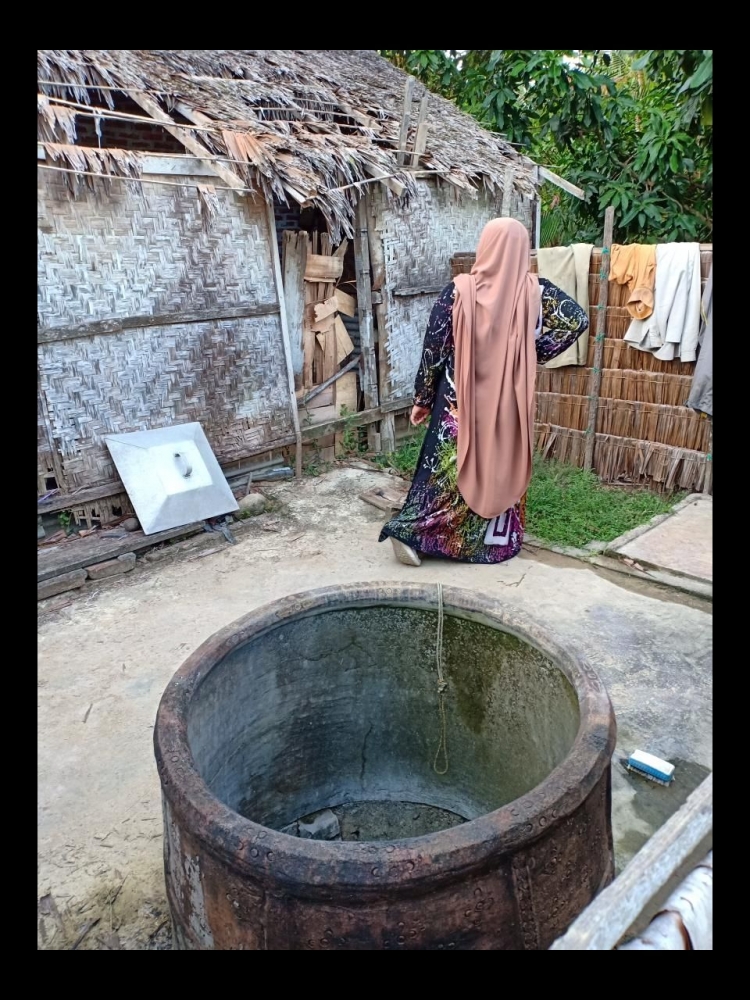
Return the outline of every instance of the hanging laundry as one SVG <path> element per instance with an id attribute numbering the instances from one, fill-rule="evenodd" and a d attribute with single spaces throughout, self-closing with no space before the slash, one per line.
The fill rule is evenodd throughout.
<path id="1" fill-rule="evenodd" d="M 615 244 L 611 248 L 610 281 L 616 281 L 619 285 L 627 284 L 630 292 L 626 307 L 630 315 L 636 319 L 646 319 L 653 313 L 656 257 L 656 246 L 640 244 L 619 245 Z"/>
<path id="2" fill-rule="evenodd" d="M 706 282 L 701 308 L 702 327 L 699 336 L 699 352 L 690 392 L 687 402 L 687 406 L 712 418 L 713 414 L 712 369 L 712 279 L 713 267 Z"/>
<path id="3" fill-rule="evenodd" d="M 589 307 L 589 296 L 588 292 L 590 261 L 593 245 L 589 244 L 575 244 L 569 247 L 558 247 L 537 250 L 538 275 L 551 282 L 576 301 L 587 314 Z M 585 333 L 568 349 L 545 365 L 546 368 L 555 368 L 572 365 L 587 365 L 589 334 Z"/>
<path id="4" fill-rule="evenodd" d="M 653 353 L 656 358 L 663 361 L 680 360 L 685 363 L 695 361 L 699 336 L 701 291 L 700 248 L 699 243 L 671 243 L 656 246 L 656 276 L 654 292 L 654 309 L 652 315 L 644 320 L 634 319 L 623 339 L 637 349 Z"/>

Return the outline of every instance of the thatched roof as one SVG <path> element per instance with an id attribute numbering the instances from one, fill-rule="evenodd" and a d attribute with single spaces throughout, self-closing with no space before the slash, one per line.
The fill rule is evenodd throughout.
<path id="1" fill-rule="evenodd" d="M 415 190 L 414 171 L 405 170 L 398 162 L 399 135 L 404 107 L 405 74 L 373 51 L 231 50 L 45 50 L 38 53 L 40 141 L 73 143 L 76 112 L 87 106 L 114 109 L 119 91 L 140 102 L 154 102 L 177 123 L 200 122 L 202 129 L 178 131 L 200 142 L 210 153 L 233 161 L 223 164 L 249 187 L 262 188 L 266 194 L 319 206 L 334 229 L 351 232 L 352 207 L 357 197 L 355 183 L 388 174 L 407 199 Z M 417 167 L 471 195 L 481 188 L 502 190 L 508 166 L 514 168 L 514 187 L 526 197 L 534 193 L 533 163 L 444 98 L 429 93 L 427 108 L 427 142 Z M 416 107 L 406 148 L 414 149 Z M 417 84 L 414 97 L 419 100 L 425 90 Z M 127 165 L 132 176 L 132 156 Z M 59 144 L 54 157 L 61 157 Z"/>

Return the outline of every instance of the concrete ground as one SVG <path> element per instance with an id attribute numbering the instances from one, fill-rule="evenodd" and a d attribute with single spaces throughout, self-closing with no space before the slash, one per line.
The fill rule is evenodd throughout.
<path id="1" fill-rule="evenodd" d="M 242 524 L 235 547 L 216 535 L 203 535 L 146 557 L 132 573 L 70 600 L 66 594 L 39 608 L 39 946 L 46 949 L 119 949 L 162 950 L 169 947 L 169 925 L 163 887 L 160 795 L 152 748 L 153 721 L 162 691 L 177 667 L 211 633 L 256 606 L 291 593 L 334 583 L 425 579 L 490 593 L 534 616 L 563 641 L 578 646 L 600 672 L 612 699 L 618 721 L 618 745 L 613 768 L 613 820 L 619 870 L 711 770 L 711 607 L 700 600 L 550 554 L 522 554 L 510 563 L 492 567 L 429 561 L 416 569 L 395 563 L 389 545 L 375 542 L 385 514 L 359 500 L 360 492 L 391 480 L 380 473 L 340 467 L 323 477 L 266 488 L 280 509 Z M 639 747 L 675 762 L 677 779 L 669 790 L 626 774 L 617 760 Z"/>
<path id="2" fill-rule="evenodd" d="M 674 513 L 661 522 L 634 537 L 625 536 L 621 543 L 613 542 L 611 548 L 623 556 L 674 574 L 705 583 L 713 583 L 712 563 L 713 549 L 712 496 L 695 495 L 679 506 Z"/>

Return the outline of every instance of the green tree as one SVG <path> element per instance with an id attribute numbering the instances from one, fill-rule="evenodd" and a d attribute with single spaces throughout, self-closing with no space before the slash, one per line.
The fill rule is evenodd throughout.
<path id="1" fill-rule="evenodd" d="M 712 50 L 619 51 L 573 50 L 389 50 L 381 53 L 477 118 L 485 127 L 500 132 L 530 156 L 578 184 L 588 193 L 584 203 L 544 185 L 543 242 L 596 241 L 600 236 L 604 209 L 612 204 L 617 212 L 618 239 L 649 241 L 710 239 L 712 228 Z"/>

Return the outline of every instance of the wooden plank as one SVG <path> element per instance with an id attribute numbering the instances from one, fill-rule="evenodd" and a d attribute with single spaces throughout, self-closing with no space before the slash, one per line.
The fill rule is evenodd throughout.
<path id="1" fill-rule="evenodd" d="M 336 301 L 338 311 L 350 317 L 355 316 L 357 306 L 355 298 L 338 287 L 334 294 Z"/>
<path id="2" fill-rule="evenodd" d="M 125 553 L 145 551 L 166 541 L 199 533 L 204 527 L 202 521 L 148 535 L 140 531 L 129 532 L 126 538 L 106 538 L 95 535 L 62 543 L 57 546 L 39 549 L 37 560 L 37 580 L 41 582 L 62 574 L 112 559 Z"/>
<path id="3" fill-rule="evenodd" d="M 414 90 L 416 81 L 413 77 L 409 76 L 405 83 L 403 112 L 399 135 L 398 158 L 398 164 L 403 165 L 407 163 L 407 155 L 406 151 L 409 131 Z"/>
<path id="4" fill-rule="evenodd" d="M 308 255 L 304 280 L 311 282 L 326 282 L 339 280 L 343 272 L 343 258 L 332 256 L 326 256 L 313 253 Z"/>
<path id="5" fill-rule="evenodd" d="M 313 313 L 315 321 L 318 322 L 332 316 L 337 311 L 338 307 L 337 297 L 334 295 L 323 301 L 318 303 L 313 306 Z"/>
<path id="6" fill-rule="evenodd" d="M 360 499 L 382 510 L 389 512 L 401 510 L 404 504 L 408 491 L 407 487 L 385 486 L 387 487 L 376 487 L 361 494 Z"/>
<path id="7" fill-rule="evenodd" d="M 323 333 L 317 333 L 316 338 L 323 353 L 323 360 L 322 377 L 323 381 L 328 381 L 335 373 L 336 368 L 335 351 L 336 346 L 335 341 L 335 331 L 333 323 L 330 328 Z"/>
<path id="8" fill-rule="evenodd" d="M 280 318 L 281 334 L 288 381 L 290 407 L 292 422 L 296 440 L 296 478 L 302 478 L 302 441 L 295 395 L 295 382 L 289 329 L 288 325 L 284 292 L 281 271 L 281 266 L 276 231 L 274 209 L 271 201 L 266 200 L 267 238 L 270 248 L 275 287 L 280 306 Z"/>
<path id="9" fill-rule="evenodd" d="M 589 398 L 589 408 L 584 459 L 584 469 L 592 470 L 595 441 L 597 414 L 602 375 L 607 306 L 608 300 L 610 263 L 614 221 L 614 208 L 610 205 L 605 211 L 605 215 L 598 303 L 596 308 L 595 343 L 594 360 Z"/>
<path id="10" fill-rule="evenodd" d="M 222 307 L 217 308 L 151 315 L 143 315 L 94 321 L 63 327 L 38 327 L 37 344 L 57 343 L 61 341 L 119 333 L 126 330 L 148 328 L 178 324 L 209 322 L 239 318 L 249 318 L 276 314 L 280 311 L 278 303 L 267 303 L 254 306 Z"/>
<path id="11" fill-rule="evenodd" d="M 357 224 L 354 247 L 360 341 L 363 364 L 362 384 L 365 409 L 372 409 L 378 407 L 379 399 L 375 353 L 371 290 L 371 284 L 367 206 L 367 196 L 361 196 L 357 206 Z M 368 446 L 372 452 L 378 449 L 379 441 L 376 437 L 377 432 L 373 427 L 368 427 Z"/>
<path id="12" fill-rule="evenodd" d="M 324 423 L 303 427 L 303 439 L 307 441 L 341 431 L 349 427 L 364 426 L 369 426 L 382 420 L 385 415 L 411 409 L 413 402 L 413 397 L 403 397 L 396 400 L 390 401 L 372 409 L 363 410 L 345 418 L 338 417 Z"/>
<path id="13" fill-rule="evenodd" d="M 337 383 L 336 392 L 336 407 L 338 415 L 342 416 L 356 413 L 358 402 L 357 377 L 356 372 L 351 371 L 342 376 Z M 334 450 L 337 455 L 344 452 L 344 432 L 338 432 L 334 439 Z"/>
<path id="14" fill-rule="evenodd" d="M 539 167 L 539 175 L 541 180 L 547 181 L 571 194 L 581 200 L 585 200 L 586 195 L 585 191 L 551 171 L 544 167 Z"/>
<path id="15" fill-rule="evenodd" d="M 314 321 L 314 312 L 315 304 L 310 304 L 307 308 L 307 317 L 306 324 L 315 334 L 324 333 L 333 328 L 335 321 L 335 315 L 329 315 L 318 321 Z M 311 285 L 310 287 L 315 287 Z"/>
<path id="16" fill-rule="evenodd" d="M 336 315 L 334 323 L 334 327 L 336 346 L 336 362 L 339 364 L 354 351 L 354 345 L 344 324 L 340 316 Z"/>
<path id="17" fill-rule="evenodd" d="M 695 950 L 713 950 L 713 852 L 711 851 L 670 896 L 650 924 L 637 938 L 617 947 L 620 951 L 643 951 L 666 950 L 678 951 Z"/>
<path id="18" fill-rule="evenodd" d="M 304 359 L 304 314 L 305 294 L 304 275 L 307 257 L 308 243 L 307 233 L 303 232 L 284 231 L 282 236 L 284 256 L 283 269 L 284 294 L 292 355 L 292 363 L 296 381 L 302 379 Z"/>
<path id="19" fill-rule="evenodd" d="M 344 238 L 337 248 L 333 252 L 333 256 L 344 258 L 347 250 L 349 246 L 349 240 L 346 238 Z"/>
<path id="20" fill-rule="evenodd" d="M 426 146 L 428 125 L 426 119 L 429 97 L 426 90 L 420 102 L 420 105 L 416 130 L 414 151 L 411 156 L 411 167 L 417 167 L 421 154 L 424 153 Z"/>
<path id="21" fill-rule="evenodd" d="M 648 904 L 711 832 L 713 823 L 712 773 L 688 798 L 682 807 L 653 836 L 614 882 L 600 893 L 562 937 L 551 946 L 550 950 L 612 950 L 641 914 Z"/>

